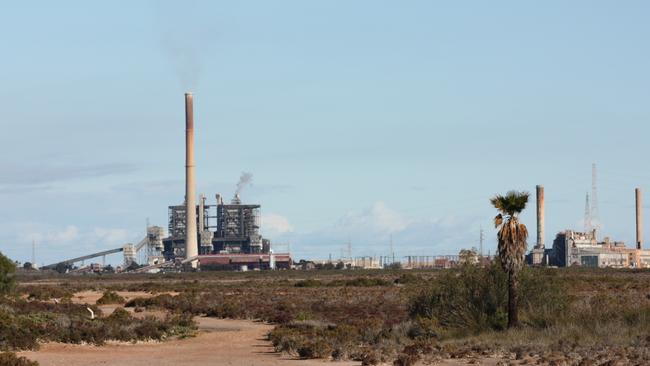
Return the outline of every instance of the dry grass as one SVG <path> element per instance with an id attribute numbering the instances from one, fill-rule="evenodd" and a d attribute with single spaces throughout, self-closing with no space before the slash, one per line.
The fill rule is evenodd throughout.
<path id="1" fill-rule="evenodd" d="M 567 364 L 577 364 L 593 355 L 602 361 L 623 359 L 650 362 L 647 337 L 650 333 L 650 271 L 563 269 L 535 269 L 528 272 L 522 282 L 522 328 L 505 331 L 503 287 L 498 272 L 488 275 L 478 270 L 463 280 L 459 271 L 289 271 L 252 273 L 206 272 L 189 274 L 84 276 L 29 279 L 30 284 L 18 286 L 22 295 L 32 294 L 34 300 L 61 296 L 81 290 L 116 291 L 146 291 L 154 294 L 172 291 L 179 295 L 163 294 L 131 300 L 125 305 L 140 309 L 162 309 L 178 315 L 205 315 L 224 318 L 258 319 L 275 323 L 277 328 L 269 335 L 276 349 L 298 356 L 361 360 L 368 364 L 398 360 L 404 365 L 415 360 L 496 355 L 506 359 L 527 357 L 539 362 L 563 354 Z M 414 300 L 423 295 L 442 295 L 445 301 L 423 302 L 429 308 L 422 312 L 414 311 Z"/>

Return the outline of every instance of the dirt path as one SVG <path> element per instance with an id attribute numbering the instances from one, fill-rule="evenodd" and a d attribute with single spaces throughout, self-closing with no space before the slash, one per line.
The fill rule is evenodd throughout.
<path id="1" fill-rule="evenodd" d="M 41 366 L 83 366 L 94 365 L 117 366 L 142 366 L 146 365 L 169 366 L 177 366 L 190 365 L 195 366 L 214 365 L 271 366 L 284 365 L 307 366 L 323 366 L 327 365 L 344 366 L 360 365 L 360 362 L 337 362 L 331 363 L 325 360 L 298 360 L 287 355 L 276 353 L 270 343 L 266 339 L 266 335 L 274 326 L 252 321 L 198 317 L 194 319 L 199 323 L 199 333 L 196 337 L 180 340 L 132 344 L 114 343 L 99 347 L 95 346 L 52 343 L 42 345 L 39 351 L 19 352 L 19 355 L 39 362 Z M 86 304 L 94 304 L 103 293 L 96 291 L 84 291 L 76 294 L 72 299 L 73 303 Z M 154 295 L 146 292 L 137 292 L 119 291 L 118 294 L 128 300 L 137 297 L 150 297 Z M 447 360 L 437 364 L 441 366 L 462 366 L 471 364 L 465 360 Z M 104 317 L 113 312 L 118 305 L 102 305 L 101 307 Z M 137 313 L 133 316 L 154 315 L 165 316 L 163 311 L 149 312 Z M 481 365 L 490 366 L 496 365 L 496 360 L 482 360 Z M 127 308 L 131 313 L 133 308 Z"/>
<path id="2" fill-rule="evenodd" d="M 323 365 L 328 362 L 321 360 L 295 360 L 287 356 L 275 353 L 271 345 L 265 338 L 266 333 L 272 329 L 271 325 L 249 321 L 208 318 L 198 318 L 201 332 L 197 337 L 160 343 L 114 344 L 98 347 L 85 345 L 51 344 L 43 345 L 39 351 L 20 352 L 20 355 L 39 362 L 43 366 L 81 366 L 96 365 L 119 366 L 138 366 L 143 365 L 174 366 L 191 365 L 195 366 L 210 365 L 266 365 L 270 366 L 292 364 L 299 366 Z M 354 362 L 337 362 L 336 366 L 360 365 Z"/>

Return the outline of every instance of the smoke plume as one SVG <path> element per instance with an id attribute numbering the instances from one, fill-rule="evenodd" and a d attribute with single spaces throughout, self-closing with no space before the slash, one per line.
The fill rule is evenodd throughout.
<path id="1" fill-rule="evenodd" d="M 163 35 L 161 43 L 165 54 L 179 79 L 181 86 L 183 90 L 193 90 L 197 88 L 201 73 L 202 67 L 201 59 L 196 46 L 190 41 L 184 40 L 178 35 L 169 32 Z"/>
<path id="2" fill-rule="evenodd" d="M 217 28 L 210 16 L 206 11 L 206 4 L 202 2 L 192 1 L 177 2 L 171 1 L 160 1 L 155 3 L 160 37 L 160 46 L 163 53 L 179 80 L 183 91 L 196 89 L 201 78 L 204 65 L 208 64 L 207 59 L 213 51 L 217 34 Z"/>
<path id="3" fill-rule="evenodd" d="M 236 190 L 235 194 L 240 194 L 243 189 L 248 186 L 251 185 L 253 176 L 252 173 L 246 172 L 242 172 L 238 184 L 237 182 Z"/>

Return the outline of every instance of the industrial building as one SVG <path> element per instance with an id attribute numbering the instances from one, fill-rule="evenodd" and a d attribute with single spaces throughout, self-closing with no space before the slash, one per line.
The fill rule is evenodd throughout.
<path id="1" fill-rule="evenodd" d="M 547 252 L 549 264 L 560 267 L 580 266 L 589 267 L 636 268 L 650 268 L 650 251 L 641 249 L 626 247 L 624 243 L 619 241 L 613 241 L 607 238 L 600 242 L 596 239 L 596 234 L 595 230 L 588 233 L 567 230 L 562 232 L 558 233 L 553 243 L 553 248 Z"/>
<path id="2" fill-rule="evenodd" d="M 289 253 L 274 254 L 269 240 L 262 238 L 259 231 L 261 225 L 259 204 L 242 204 L 238 189 L 230 203 L 224 203 L 222 196 L 218 193 L 215 197 L 215 204 L 207 204 L 205 196 L 200 195 L 196 204 L 196 193 L 194 147 L 194 125 L 193 94 L 185 93 L 185 127 L 186 157 L 185 166 L 186 180 L 185 201 L 183 205 L 168 206 L 168 223 L 169 237 L 162 239 L 164 263 L 179 263 L 195 268 L 201 266 L 224 269 L 261 269 L 290 268 L 292 263 Z"/>
<path id="3" fill-rule="evenodd" d="M 528 262 L 533 265 L 547 265 L 561 267 L 581 266 L 588 267 L 635 268 L 650 268 L 650 250 L 644 250 L 642 246 L 642 193 L 640 188 L 635 189 L 636 244 L 634 248 L 627 248 L 624 242 L 611 240 L 608 236 L 601 241 L 597 240 L 597 227 L 592 226 L 592 220 L 588 204 L 586 209 L 585 222 L 586 230 L 582 232 L 567 230 L 558 233 L 554 239 L 552 248 L 546 249 L 544 243 L 544 190 L 543 186 L 537 186 L 537 242 L 527 258 Z M 595 195 L 595 190 L 592 199 Z"/>
<path id="4" fill-rule="evenodd" d="M 144 238 L 136 244 L 128 243 L 121 247 L 61 261 L 42 267 L 49 270 L 59 267 L 71 269 L 75 263 L 82 263 L 86 260 L 109 255 L 122 252 L 124 259 L 124 268 L 132 267 L 134 263 L 143 266 L 136 271 L 153 271 L 163 268 L 175 270 L 181 268 L 197 268 L 204 263 L 205 268 L 226 269 L 262 269 L 291 268 L 292 260 L 288 253 L 273 253 L 270 241 L 261 237 L 259 232 L 261 221 L 259 204 L 243 204 L 238 189 L 230 203 L 224 203 L 221 195 L 217 194 L 215 204 L 207 204 L 205 196 L 199 195 L 197 205 L 195 174 L 194 145 L 194 117 L 192 93 L 185 93 L 185 143 L 186 147 L 185 162 L 185 199 L 183 205 L 168 206 L 168 228 L 169 236 L 165 237 L 164 228 L 157 226 L 147 226 L 147 232 Z"/>
<path id="5" fill-rule="evenodd" d="M 270 240 L 262 238 L 259 232 L 261 222 L 260 217 L 260 204 L 243 204 L 238 193 L 228 205 L 224 203 L 221 194 L 216 194 L 216 204 L 207 204 L 204 195 L 199 196 L 199 203 L 196 207 L 195 211 L 197 250 L 200 256 L 220 254 L 268 254 L 270 250 Z M 162 240 L 164 248 L 164 258 L 168 261 L 186 257 L 186 205 L 177 205 L 168 207 L 169 215 L 169 237 Z"/>

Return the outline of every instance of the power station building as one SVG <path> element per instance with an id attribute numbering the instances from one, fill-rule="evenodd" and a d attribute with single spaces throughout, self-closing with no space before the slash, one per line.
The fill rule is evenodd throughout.
<path id="1" fill-rule="evenodd" d="M 216 205 L 206 204 L 205 196 L 200 195 L 195 215 L 197 233 L 197 250 L 199 255 L 230 254 L 266 254 L 270 252 L 270 241 L 262 237 L 259 232 L 261 221 L 259 204 L 243 204 L 238 193 L 228 205 L 224 203 L 221 195 L 216 194 Z M 186 236 L 186 205 L 175 205 L 168 208 L 169 237 L 163 239 L 164 254 L 165 260 L 173 260 L 177 258 L 185 258 Z"/>
<path id="2" fill-rule="evenodd" d="M 544 192 L 543 187 L 537 186 L 537 242 L 528 257 L 528 262 L 533 265 L 548 265 L 562 267 L 580 266 L 585 267 L 637 268 L 650 268 L 650 250 L 644 250 L 642 246 L 642 198 L 641 189 L 637 188 L 635 192 L 636 226 L 636 244 L 634 248 L 627 248 L 624 242 L 614 241 L 606 237 L 602 242 L 597 240 L 596 229 L 589 231 L 581 232 L 570 230 L 562 231 L 556 235 L 551 249 L 546 249 L 544 245 Z"/>
<path id="3" fill-rule="evenodd" d="M 650 251 L 641 249 L 625 247 L 625 243 L 607 238 L 600 242 L 596 238 L 595 231 L 587 233 L 567 230 L 562 232 L 558 233 L 553 243 L 553 248 L 547 252 L 549 259 L 549 264 L 560 267 L 580 266 L 587 267 L 635 268 L 650 268 Z"/>

